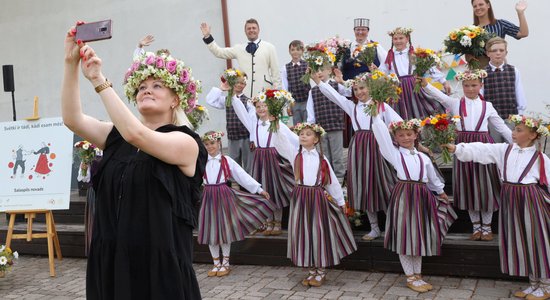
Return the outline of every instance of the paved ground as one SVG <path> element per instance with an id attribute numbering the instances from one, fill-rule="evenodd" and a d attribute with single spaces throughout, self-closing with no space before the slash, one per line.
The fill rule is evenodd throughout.
<path id="1" fill-rule="evenodd" d="M 320 288 L 307 288 L 299 284 L 304 274 L 303 269 L 287 267 L 245 266 L 234 266 L 231 274 L 223 278 L 207 278 L 206 273 L 210 267 L 209 265 L 195 265 L 202 293 L 203 299 L 368 299 L 510 299 L 512 292 L 526 284 L 522 282 L 516 282 L 480 279 L 468 279 L 449 277 L 425 277 L 435 287 L 430 293 L 418 294 L 405 287 L 405 278 L 400 274 L 331 270 L 328 276 L 328 281 Z M 47 258 L 22 256 L 12 272 L 7 274 L 5 278 L 0 278 L 0 299 L 85 299 L 85 259 L 66 258 L 56 264 L 57 277 L 50 279 Z"/>

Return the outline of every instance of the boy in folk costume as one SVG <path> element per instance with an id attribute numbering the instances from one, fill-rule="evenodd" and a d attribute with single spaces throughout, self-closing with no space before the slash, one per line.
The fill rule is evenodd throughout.
<path id="1" fill-rule="evenodd" d="M 199 217 L 198 244 L 208 244 L 214 263 L 214 268 L 207 273 L 209 277 L 217 276 L 221 277 L 229 274 L 230 270 L 229 259 L 231 242 L 244 240 L 245 236 L 261 226 L 265 219 L 270 216 L 275 207 L 269 200 L 269 194 L 262 189 L 260 184 L 248 174 L 232 159 L 223 155 L 221 151 L 221 144 L 222 132 L 209 131 L 202 138 L 209 155 L 204 177 L 204 189 Z M 225 182 L 231 177 L 250 192 L 260 195 L 255 195 L 243 192 L 230 188 Z M 223 254 L 223 263 L 219 259 L 220 247 Z"/>
<path id="2" fill-rule="evenodd" d="M 312 77 L 323 95 L 340 107 L 351 119 L 355 134 L 352 138 L 349 148 L 346 179 L 348 202 L 352 209 L 366 212 L 371 226 L 371 231 L 363 236 L 362 240 L 372 240 L 380 236 L 381 232 L 378 225 L 377 211 L 386 211 L 391 191 L 396 181 L 395 173 L 393 169 L 381 155 L 378 146 L 371 129 L 372 117 L 363 111 L 371 101 L 365 73 L 356 77 L 352 82 L 352 102 L 343 96 L 329 84 L 320 80 L 316 73 Z M 402 121 L 401 117 L 388 105 L 384 103 L 384 108 L 380 110 L 382 120 L 388 125 L 393 121 Z M 337 81 L 343 80 L 341 71 L 335 70 Z"/>
<path id="3" fill-rule="evenodd" d="M 240 164 L 245 169 L 247 173 L 251 173 L 251 165 L 250 134 L 245 126 L 238 118 L 232 106 L 227 107 L 225 104 L 226 97 L 230 87 L 222 81 L 219 87 L 213 87 L 206 97 L 206 103 L 217 109 L 225 110 L 226 120 L 226 127 L 227 131 L 229 156 Z M 247 84 L 247 77 L 246 73 L 237 70 L 238 79 L 233 89 L 233 101 L 241 101 L 245 106 L 249 98 L 245 95 L 244 90 Z"/>
<path id="4" fill-rule="evenodd" d="M 485 164 L 493 163 L 498 166 L 500 178 L 503 182 L 501 192 L 501 206 L 499 212 L 500 252 L 501 272 L 514 276 L 529 276 L 530 286 L 524 290 L 516 292 L 513 296 L 533 300 L 550 299 L 550 195 L 548 191 L 549 166 L 550 162 L 549 158 L 540 151 L 540 142 L 538 149 L 535 145 L 540 136 L 549 136 L 548 128 L 538 120 L 518 115 L 511 115 L 509 120 L 516 125 L 512 135 L 514 144 L 461 143 L 457 145 L 446 145 L 450 152 L 454 152 L 457 159 L 464 161 L 473 161 Z"/>
<path id="5" fill-rule="evenodd" d="M 302 41 L 298 40 L 294 40 L 289 45 L 289 53 L 291 56 L 292 60 L 284 66 L 281 70 L 282 88 L 290 92 L 295 100 L 291 108 L 291 116 L 292 114 L 294 124 L 305 122 L 307 119 L 307 112 L 306 107 L 309 91 L 311 87 L 309 83 L 303 83 L 301 79 L 306 73 L 308 66 L 306 62 L 302 58 L 304 51 L 304 45 Z"/>
<path id="6" fill-rule="evenodd" d="M 343 139 L 344 121 L 340 107 L 328 99 L 320 90 L 319 86 L 315 86 L 310 90 L 307 102 L 307 115 L 308 123 L 312 124 L 315 123 L 323 127 L 327 134 L 322 137 L 323 141 L 322 145 L 323 151 L 327 157 L 339 181 L 342 182 L 345 174 L 345 169 L 343 155 Z M 332 72 L 332 66 L 327 66 L 322 67 L 316 74 L 320 81 L 326 83 L 343 95 L 346 96 L 351 96 L 351 91 L 331 78 Z"/>
<path id="7" fill-rule="evenodd" d="M 392 192 L 387 214 L 384 247 L 398 254 L 407 279 L 407 287 L 418 292 L 426 292 L 434 288 L 430 284 L 422 280 L 421 273 L 422 256 L 429 256 L 440 255 L 443 240 L 449 228 L 456 218 L 456 214 L 448 203 L 448 196 L 443 192 L 444 184 L 437 175 L 433 164 L 428 156 L 420 152 L 414 147 L 420 125 L 420 120 L 414 119 L 406 121 L 392 122 L 389 127 L 399 147 L 394 145 L 387 127 L 379 116 L 373 118 L 372 128 L 382 154 L 396 169 L 398 180 Z M 437 193 L 442 200 L 437 199 L 432 192 Z"/>
<path id="8" fill-rule="evenodd" d="M 415 70 L 414 56 L 414 48 L 411 41 L 411 35 L 412 29 L 399 27 L 387 33 L 392 39 L 392 46 L 388 52 L 385 62 L 378 68 L 386 74 L 393 73 L 397 74 L 403 91 L 398 102 L 395 104 L 394 108 L 404 119 L 419 118 L 423 118 L 431 115 L 437 112 L 444 112 L 443 107 L 436 101 L 431 99 L 421 92 L 415 92 L 414 88 L 416 81 L 413 71 Z M 433 66 L 429 71 L 431 77 L 435 80 L 443 84 L 446 93 L 450 93 L 451 89 L 443 74 Z"/>
<path id="9" fill-rule="evenodd" d="M 456 139 L 457 143 L 467 143 L 474 142 L 495 143 L 487 131 L 490 123 L 498 132 L 504 136 L 507 142 L 512 143 L 511 132 L 490 102 L 481 100 L 479 92 L 483 85 L 482 81 L 488 74 L 483 70 L 475 70 L 457 74 L 456 79 L 462 82 L 464 95 L 461 99 L 449 97 L 430 85 L 423 79 L 422 83 L 423 89 L 427 94 L 441 102 L 453 115 L 461 116 L 461 122 L 457 125 L 458 135 Z M 493 212 L 498 210 L 500 199 L 500 183 L 496 164 L 482 164 L 471 162 L 462 162 L 455 159 L 453 163 L 453 183 L 454 203 L 459 209 L 468 210 L 473 226 L 473 233 L 470 240 L 478 240 L 489 241 L 493 239 L 491 225 Z M 480 213 L 482 222 L 480 225 Z"/>
<path id="10" fill-rule="evenodd" d="M 485 69 L 488 75 L 484 82 L 484 88 L 482 91 L 483 96 L 492 103 L 494 107 L 503 119 L 507 119 L 510 114 L 518 114 L 523 115 L 525 111 L 527 103 L 519 71 L 516 67 L 506 63 L 507 52 L 507 43 L 503 38 L 495 37 L 489 40 L 486 45 L 486 53 L 490 60 L 488 65 Z M 495 142 L 503 142 L 502 136 L 496 132 L 490 126 L 491 135 L 495 140 Z M 510 128 L 513 128 L 513 124 L 509 124 Z"/>
<path id="11" fill-rule="evenodd" d="M 294 131 L 299 135 L 300 147 L 295 147 L 290 143 L 288 137 L 280 131 L 275 134 L 274 143 L 280 154 L 292 163 L 296 185 L 293 190 L 289 216 L 288 239 L 288 250 L 287 255 L 297 267 L 311 268 L 306 278 L 302 280 L 302 285 L 320 287 L 326 279 L 326 273 L 325 268 L 339 264 L 341 259 L 357 250 L 349 222 L 344 211 L 345 204 L 342 189 L 322 150 L 317 151 L 316 145 L 321 142 L 321 136 L 325 133 L 322 127 L 316 124 L 300 123 L 294 127 Z"/>
<path id="12" fill-rule="evenodd" d="M 270 194 L 270 200 L 276 207 L 271 217 L 267 218 L 263 233 L 265 235 L 279 235 L 282 233 L 281 229 L 282 209 L 290 204 L 290 194 L 294 185 L 291 164 L 281 156 L 273 146 L 273 133 L 269 131 L 270 123 L 270 115 L 265 101 L 256 96 L 251 102 L 247 102 L 248 110 L 241 101 L 232 101 L 232 105 L 239 119 L 246 127 L 255 146 L 252 156 L 251 174 L 254 179 L 261 183 L 263 188 Z M 282 125 L 279 130 L 286 135 L 293 145 L 298 145 L 298 139 L 286 125 L 280 121 L 277 122 Z"/>

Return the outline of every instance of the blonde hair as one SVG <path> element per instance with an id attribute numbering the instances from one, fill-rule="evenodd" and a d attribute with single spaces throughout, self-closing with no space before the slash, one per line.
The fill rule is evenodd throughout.
<path id="1" fill-rule="evenodd" d="M 507 51 L 507 46 L 508 44 L 506 40 L 500 37 L 493 37 L 487 41 L 485 48 L 486 51 L 490 51 L 490 48 L 495 45 L 498 44 L 504 44 Z"/>
<path id="2" fill-rule="evenodd" d="M 172 124 L 178 126 L 186 126 L 194 130 L 195 129 L 192 125 L 183 109 L 178 105 L 173 109 Z"/>

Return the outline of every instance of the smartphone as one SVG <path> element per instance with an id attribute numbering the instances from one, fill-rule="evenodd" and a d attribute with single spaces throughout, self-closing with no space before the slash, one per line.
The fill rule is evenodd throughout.
<path id="1" fill-rule="evenodd" d="M 105 20 L 91 23 L 87 23 L 76 26 L 76 40 L 80 40 L 83 42 L 89 42 L 103 40 L 112 38 L 112 20 Z"/>

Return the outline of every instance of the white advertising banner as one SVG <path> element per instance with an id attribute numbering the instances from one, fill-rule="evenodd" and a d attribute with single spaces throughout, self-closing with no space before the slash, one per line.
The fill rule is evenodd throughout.
<path id="1" fill-rule="evenodd" d="M 65 127 L 61 118 L 49 118 L 35 121 L 20 121 L 0 123 L 0 211 L 46 209 L 53 210 L 69 208 L 70 198 L 71 171 L 73 159 L 73 133 Z"/>

